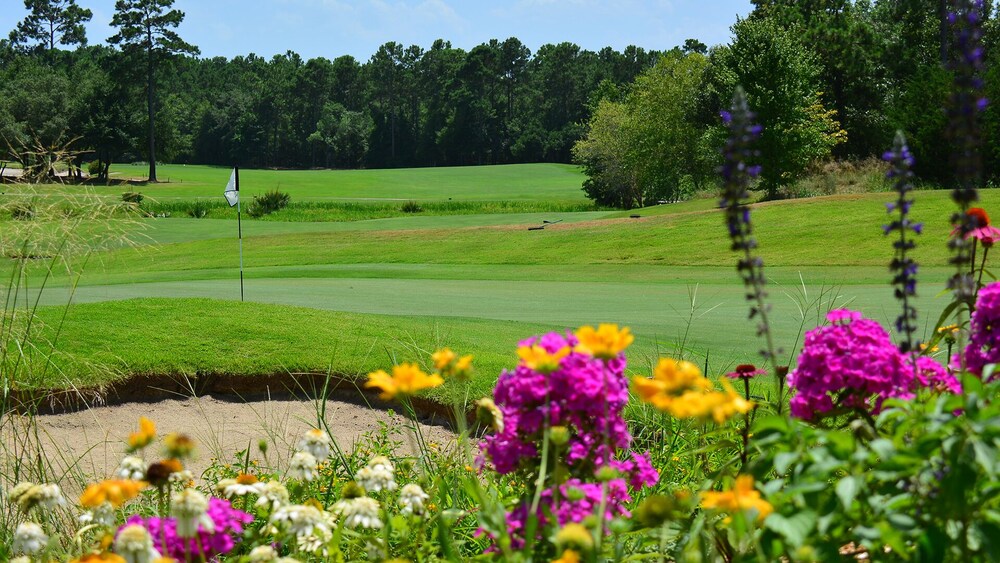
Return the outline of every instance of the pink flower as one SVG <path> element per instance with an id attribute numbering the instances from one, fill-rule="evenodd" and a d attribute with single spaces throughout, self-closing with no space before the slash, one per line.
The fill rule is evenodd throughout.
<path id="1" fill-rule="evenodd" d="M 973 219 L 974 227 L 968 234 L 965 239 L 974 238 L 980 242 L 984 247 L 991 247 L 996 241 L 1000 240 L 1000 229 L 992 226 L 987 212 L 981 208 L 971 208 L 967 211 L 967 215 Z M 950 233 L 954 236 L 958 234 L 958 227 Z"/>
<path id="2" fill-rule="evenodd" d="M 967 370 L 981 377 L 986 365 L 1000 363 L 1000 282 L 994 282 L 984 287 L 979 294 L 975 311 L 971 317 L 970 326 L 970 340 L 964 352 Z"/>
<path id="3" fill-rule="evenodd" d="M 751 364 L 739 364 L 733 372 L 726 373 L 726 376 L 733 379 L 751 379 L 759 375 L 763 375 L 767 373 L 765 369 L 760 369 Z"/>
<path id="4" fill-rule="evenodd" d="M 912 396 L 914 371 L 904 366 L 904 357 L 898 350 L 883 327 L 875 321 L 862 318 L 860 313 L 844 310 L 830 312 L 827 319 L 835 324 L 818 327 L 807 333 L 797 367 L 790 375 L 788 381 L 797 394 L 790 401 L 791 413 L 798 418 L 811 419 L 839 408 L 856 408 L 877 413 L 885 398 L 907 398 Z"/>

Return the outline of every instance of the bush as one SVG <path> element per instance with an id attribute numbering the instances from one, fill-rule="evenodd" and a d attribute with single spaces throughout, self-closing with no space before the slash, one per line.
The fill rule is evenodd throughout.
<path id="1" fill-rule="evenodd" d="M 401 206 L 401 211 L 405 213 L 418 213 L 423 212 L 423 208 L 415 201 L 408 201 Z"/>
<path id="2" fill-rule="evenodd" d="M 275 212 L 288 206 L 290 199 L 290 195 L 275 189 L 258 196 L 254 196 L 252 204 L 248 207 L 248 214 L 252 217 L 261 217 Z"/>
<path id="3" fill-rule="evenodd" d="M 210 207 L 207 202 L 200 200 L 196 200 L 189 205 L 186 210 L 187 216 L 198 219 L 203 218 L 208 214 Z"/>
<path id="4" fill-rule="evenodd" d="M 140 206 L 144 198 L 142 194 L 138 192 L 124 192 L 121 197 L 123 202 L 133 204 Z"/>
<path id="5" fill-rule="evenodd" d="M 99 160 L 95 160 L 87 163 L 87 169 L 90 176 L 94 177 L 100 175 L 102 171 L 102 164 Z"/>

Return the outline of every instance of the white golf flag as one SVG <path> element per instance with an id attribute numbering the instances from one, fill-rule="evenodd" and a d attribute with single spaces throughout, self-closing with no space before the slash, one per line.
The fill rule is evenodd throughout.
<path id="1" fill-rule="evenodd" d="M 239 203 L 239 195 L 238 188 L 236 184 L 236 170 L 234 169 L 225 190 L 224 194 L 231 208 Z"/>

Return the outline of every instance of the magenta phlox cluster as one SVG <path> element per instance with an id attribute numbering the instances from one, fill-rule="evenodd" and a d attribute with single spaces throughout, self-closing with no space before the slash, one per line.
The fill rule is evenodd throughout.
<path id="1" fill-rule="evenodd" d="M 504 427 L 502 432 L 486 436 L 482 449 L 499 474 L 508 474 L 524 466 L 533 468 L 539 460 L 541 449 L 540 444 L 547 417 L 549 426 L 564 426 L 570 431 L 567 460 L 571 466 L 580 462 L 590 463 L 630 444 L 631 438 L 621 412 L 628 399 L 628 384 L 624 374 L 626 362 L 623 354 L 606 362 L 575 351 L 562 359 L 558 370 L 546 375 L 535 371 L 522 364 L 513 370 L 505 370 L 500 376 L 494 392 L 494 399 L 503 414 Z M 552 354 L 567 347 L 572 349 L 578 342 L 572 335 L 551 333 L 519 343 L 523 346 L 539 345 Z M 609 445 L 613 452 L 605 451 Z"/>
<path id="2" fill-rule="evenodd" d="M 908 357 L 899 351 L 884 328 L 874 320 L 864 318 L 860 313 L 843 309 L 829 312 L 827 319 L 831 324 L 818 327 L 807 333 L 797 367 L 789 376 L 789 385 L 797 392 L 790 402 L 791 411 L 794 416 L 805 419 L 814 419 L 837 409 L 860 409 L 872 413 L 878 412 L 884 400 L 890 398 L 908 399 L 913 397 L 917 384 L 954 390 L 959 383 L 946 370 L 931 358 L 919 357 L 916 373 Z"/>
<path id="3" fill-rule="evenodd" d="M 136 524 L 144 526 L 149 532 L 154 542 L 154 546 L 161 554 L 181 561 L 209 559 L 230 552 L 241 538 L 245 525 L 253 521 L 254 517 L 247 513 L 233 508 L 228 500 L 213 498 L 209 498 L 209 506 L 206 513 L 214 524 L 214 531 L 209 533 L 200 525 L 197 538 L 179 538 L 176 533 L 177 523 L 175 518 L 145 517 L 137 515 L 130 517 L 123 527 Z"/>
<path id="4" fill-rule="evenodd" d="M 561 486 L 550 486 L 542 491 L 536 516 L 541 527 L 554 519 L 558 525 L 581 521 L 598 513 L 605 494 L 605 519 L 629 515 L 625 504 L 632 499 L 630 491 L 655 484 L 660 477 L 647 455 L 629 451 L 631 437 L 622 413 L 628 399 L 628 382 L 624 374 L 626 363 L 624 355 L 607 360 L 597 359 L 586 353 L 571 351 L 560 360 L 558 369 L 546 374 L 531 369 L 523 362 L 513 370 L 505 370 L 500 376 L 494 391 L 494 400 L 503 415 L 503 431 L 485 436 L 482 446 L 485 461 L 490 461 L 498 473 L 507 474 L 521 470 L 531 476 L 540 464 L 546 425 L 565 428 L 564 442 L 548 450 L 570 474 Z M 524 532 L 533 496 L 528 496 L 507 515 L 507 528 L 516 549 L 524 544 Z M 521 346 L 540 345 L 549 355 L 573 349 L 578 342 L 572 334 L 549 333 L 521 342 Z M 615 471 L 602 483 L 595 477 L 598 472 L 607 473 L 606 464 Z"/>
<path id="5" fill-rule="evenodd" d="M 965 351 L 965 364 L 968 371 L 981 377 L 986 365 L 1000 363 L 1000 282 L 994 282 L 984 287 L 980 290 L 975 310 L 971 317 L 970 328 L 970 339 Z"/>
<path id="6" fill-rule="evenodd" d="M 922 356 L 917 359 L 917 371 L 916 376 L 921 386 L 949 392 L 955 394 L 962 394 L 962 386 L 956 377 L 943 366 L 932 358 L 926 356 Z"/>

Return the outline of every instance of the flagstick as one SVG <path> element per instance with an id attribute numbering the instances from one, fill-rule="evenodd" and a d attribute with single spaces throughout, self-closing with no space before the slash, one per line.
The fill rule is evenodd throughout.
<path id="1" fill-rule="evenodd" d="M 244 284 L 243 261 L 242 235 L 241 224 L 241 205 L 239 194 L 239 167 L 234 167 L 236 180 L 235 184 L 237 195 L 238 221 L 239 250 L 240 258 L 240 276 L 241 302 L 244 301 Z"/>

